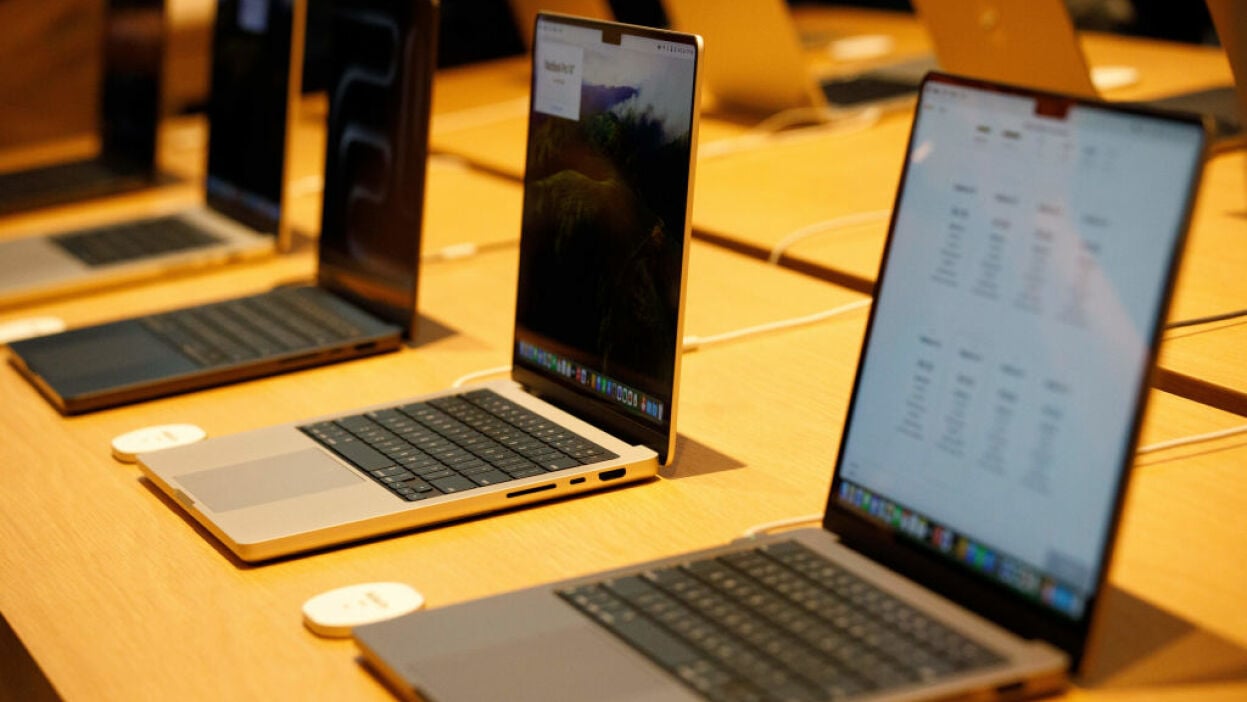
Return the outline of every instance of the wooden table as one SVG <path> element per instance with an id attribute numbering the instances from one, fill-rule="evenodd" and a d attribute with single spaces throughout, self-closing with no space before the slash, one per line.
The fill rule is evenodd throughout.
<path id="1" fill-rule="evenodd" d="M 1240 319 L 1173 331 L 1168 334 L 1162 347 L 1159 375 L 1155 381 L 1158 386 L 1247 417 L 1247 337 L 1247 320 Z"/>
<path id="2" fill-rule="evenodd" d="M 1247 439 L 1242 436 L 1142 457 L 1137 461 L 1111 577 L 1115 587 L 1110 596 L 1102 645 L 1095 650 L 1100 662 L 1093 674 L 1095 692 L 1112 693 L 1126 698 L 1171 699 L 1240 699 L 1246 694 L 1247 664 L 1247 586 L 1247 557 L 1242 546 L 1247 523 L 1243 507 L 1247 498 L 1247 484 L 1241 478 L 1241 467 L 1247 464 Z"/>
<path id="3" fill-rule="evenodd" d="M 1247 309 L 1247 248 L 1242 244 L 1247 233 L 1247 153 L 1239 151 L 1217 156 L 1208 164 L 1185 260 L 1179 278 L 1171 319 L 1186 320 Z M 1160 361 L 1161 371 L 1157 379 L 1158 386 L 1247 416 L 1247 323 L 1242 318 L 1172 330 L 1166 334 Z"/>
<path id="4" fill-rule="evenodd" d="M 684 357 L 677 458 L 659 480 L 258 566 L 238 563 L 141 479 L 136 469 L 108 456 L 107 440 L 133 427 L 169 421 L 192 421 L 216 435 L 438 389 L 460 374 L 507 361 L 517 249 L 502 246 L 471 258 L 426 265 L 421 278 L 422 311 L 428 323 L 415 349 L 66 419 L 59 417 L 11 368 L 0 371 L 0 409 L 7 432 L 0 453 L 6 468 L 5 490 L 0 492 L 0 610 L 14 635 L 0 638 L 2 680 L 31 681 L 30 661 L 66 699 L 242 699 L 284 697 L 386 699 L 386 690 L 355 662 L 351 643 L 316 638 L 301 626 L 300 602 L 318 592 L 353 582 L 395 580 L 413 583 L 436 606 L 722 542 L 755 523 L 821 510 L 866 317 L 862 310 L 816 325 L 705 347 Z M 1139 616 L 1161 652 L 1176 644 L 1158 607 L 1182 619 L 1196 636 L 1223 636 L 1231 652 L 1247 644 L 1240 608 L 1247 569 L 1241 562 L 1241 532 L 1218 522 L 1210 534 L 1199 496 L 1246 451 L 1232 442 L 1224 453 L 1158 454 L 1137 469 L 1148 487 L 1134 496 L 1114 582 L 1122 589 L 1129 623 L 1109 626 L 1110 638 L 1136 640 Z M 697 242 L 691 253 L 686 332 L 701 336 L 834 307 L 862 295 Z M 75 322 L 246 292 L 311 272 L 305 254 L 47 304 L 29 312 L 53 313 Z M 1235 424 L 1238 419 L 1183 399 L 1153 392 L 1156 401 L 1144 443 Z M 483 209 L 470 207 L 480 194 L 466 183 L 429 201 L 429 220 L 462 231 Z M 1247 694 L 1242 682 L 1170 684 L 1140 688 L 1150 694 Z M 1183 580 L 1155 562 L 1172 558 L 1217 563 L 1220 576 Z M 1218 505 L 1240 509 L 1247 501 L 1243 492 L 1225 488 L 1214 495 Z M 511 202 L 491 211 L 517 217 L 518 188 L 512 184 Z M 1109 666 L 1105 678 L 1116 682 L 1130 670 Z M 1167 551 L 1152 547 L 1162 526 Z M 1198 537 L 1199 549 L 1176 548 Z"/>

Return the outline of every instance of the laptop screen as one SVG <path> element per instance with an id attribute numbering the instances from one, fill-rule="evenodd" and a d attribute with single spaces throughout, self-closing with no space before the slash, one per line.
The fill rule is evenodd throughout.
<path id="1" fill-rule="evenodd" d="M 261 232 L 277 233 L 281 214 L 290 87 L 292 43 L 296 34 L 295 0 L 220 0 L 214 25 L 208 145 L 207 202 L 213 208 Z"/>
<path id="2" fill-rule="evenodd" d="M 318 274 L 320 284 L 412 333 L 416 312 L 416 281 L 421 241 L 431 88 L 436 59 L 437 4 L 429 1 L 394 3 L 377 0 L 335 0 L 328 3 L 331 32 L 327 64 L 329 115 Z"/>
<path id="3" fill-rule="evenodd" d="M 1070 621 L 1082 620 L 1101 579 L 1137 432 L 1158 335 L 1201 161 L 1203 132 L 1200 124 L 934 77 L 923 88 L 872 316 L 827 512 L 850 512 L 927 554 Z"/>
<path id="4" fill-rule="evenodd" d="M 111 168 L 126 173 L 154 175 L 164 53 L 164 0 L 110 0 L 106 4 L 106 22 L 103 40 L 103 81 L 100 103 L 101 158 Z"/>
<path id="5" fill-rule="evenodd" d="M 681 331 L 681 315 L 691 181 L 691 156 L 696 133 L 698 40 L 695 36 L 541 14 L 537 20 L 518 285 L 514 361 L 520 382 L 544 381 L 543 387 L 625 438 L 649 445 L 665 458 L 670 443 Z"/>

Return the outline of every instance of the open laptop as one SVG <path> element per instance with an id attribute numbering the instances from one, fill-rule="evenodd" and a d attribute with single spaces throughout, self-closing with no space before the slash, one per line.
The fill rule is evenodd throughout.
<path id="1" fill-rule="evenodd" d="M 204 266 L 288 249 L 290 241 L 289 224 L 283 210 L 287 161 L 298 89 L 306 0 L 223 0 L 218 4 L 214 29 L 205 205 L 166 212 L 158 216 L 102 224 L 91 228 L 0 241 L 0 304 L 24 303 L 40 297 L 159 276 L 174 270 Z"/>
<path id="2" fill-rule="evenodd" d="M 98 153 L 90 158 L 60 162 L 0 173 L 0 213 L 10 213 L 137 189 L 153 184 L 157 178 L 156 152 L 165 39 L 164 0 L 109 0 L 104 3 L 103 24 L 100 32 L 101 58 L 97 116 Z M 46 80 L 57 80 L 58 76 L 45 76 Z"/>
<path id="3" fill-rule="evenodd" d="M 430 102 L 436 43 L 436 4 L 431 0 L 396 5 L 378 0 L 330 3 L 334 30 L 329 59 L 329 114 L 317 285 L 282 288 L 257 295 L 67 331 L 11 344 L 11 360 L 61 412 L 74 413 L 397 349 L 416 324 L 416 284 L 421 236 Z"/>
<path id="4" fill-rule="evenodd" d="M 1100 96 L 1096 72 L 1088 65 L 1071 18 L 1063 0 L 1033 0 L 1026 2 L 991 0 L 973 3 L 932 0 L 914 0 L 913 5 L 928 31 L 941 69 L 966 75 L 1088 97 Z M 1234 86 L 1217 87 L 1145 101 L 1147 105 L 1163 109 L 1186 110 L 1209 115 L 1213 120 L 1213 147 L 1219 150 L 1243 145 L 1242 118 L 1236 105 Z"/>
<path id="5" fill-rule="evenodd" d="M 830 77 L 813 75 L 807 65 L 802 42 L 784 0 L 746 0 L 732 3 L 729 10 L 714 0 L 662 0 L 673 27 L 702 35 L 713 48 L 706 61 L 706 80 L 717 101 L 739 109 L 764 112 L 806 108 L 849 109 L 868 105 L 899 106 L 911 104 L 923 74 L 935 66 L 931 60 L 917 60 L 884 67 L 860 75 Z"/>
<path id="6" fill-rule="evenodd" d="M 1200 122 L 933 74 L 922 87 L 889 237 L 822 525 L 412 615 L 354 629 L 365 660 L 402 696 L 436 700 L 647 699 L 1018 698 L 1055 690 L 1082 660 L 1108 565 L 1156 352 L 1202 164 L 1204 129 Z"/>
<path id="7" fill-rule="evenodd" d="M 243 560 L 255 561 L 653 477 L 673 451 L 697 123 L 699 37 L 590 19 L 540 13 L 536 25 L 511 380 L 430 395 L 209 440 L 197 445 L 139 456 L 143 473 Z"/>

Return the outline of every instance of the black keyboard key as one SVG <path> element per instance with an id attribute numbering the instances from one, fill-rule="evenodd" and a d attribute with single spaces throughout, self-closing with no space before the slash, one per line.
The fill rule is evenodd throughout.
<path id="1" fill-rule="evenodd" d="M 518 452 L 533 461 L 540 462 L 548 459 L 552 460 L 563 455 L 555 449 L 553 449 L 543 444 L 529 449 L 522 449 Z"/>
<path id="2" fill-rule="evenodd" d="M 464 491 L 477 487 L 475 483 L 468 479 L 457 475 L 437 479 L 429 480 L 430 483 L 444 494 L 450 494 Z"/>
<path id="3" fill-rule="evenodd" d="M 385 483 L 393 485 L 400 483 L 404 483 L 407 481 L 416 477 L 415 475 L 407 471 L 403 471 L 394 475 L 381 477 L 380 480 Z"/>
<path id="4" fill-rule="evenodd" d="M 581 465 L 580 461 L 574 458 L 563 456 L 555 458 L 548 458 L 538 462 L 541 466 L 550 471 L 560 470 Z"/>
<path id="5" fill-rule="evenodd" d="M 474 473 L 467 476 L 471 481 L 480 486 L 486 486 L 498 484 L 512 480 L 511 476 L 496 470 L 489 470 L 482 472 Z"/>
<path id="6" fill-rule="evenodd" d="M 403 474 L 409 472 L 398 466 L 391 466 L 386 468 L 378 469 L 370 471 L 370 472 L 374 477 L 383 479 L 389 477 Z"/>
<path id="7" fill-rule="evenodd" d="M 469 476 L 481 473 L 497 471 L 496 469 L 485 463 L 479 461 L 475 461 L 471 463 L 459 464 L 452 467 L 454 471 L 461 475 Z"/>
<path id="8" fill-rule="evenodd" d="M 364 444 L 353 441 L 353 443 L 340 443 L 330 447 L 334 451 L 353 464 L 367 471 L 372 471 L 393 466 L 394 462 L 383 454 Z"/>
<path id="9" fill-rule="evenodd" d="M 397 459 L 398 463 L 408 469 L 417 472 L 428 469 L 442 466 L 436 460 L 424 454 L 418 452 L 413 455 L 405 455 Z"/>
<path id="10" fill-rule="evenodd" d="M 530 477 L 537 475 L 542 475 L 547 472 L 542 469 L 535 466 L 525 467 L 515 469 L 511 469 L 504 471 L 514 479 L 518 480 L 519 479 Z"/>
<path id="11" fill-rule="evenodd" d="M 413 478 L 405 483 L 400 487 L 412 490 L 419 493 L 430 493 L 434 491 L 434 488 L 425 481 L 418 478 Z"/>

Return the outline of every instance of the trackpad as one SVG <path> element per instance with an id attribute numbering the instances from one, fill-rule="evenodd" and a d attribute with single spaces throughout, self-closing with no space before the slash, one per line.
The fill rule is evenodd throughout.
<path id="1" fill-rule="evenodd" d="M 354 485 L 364 479 L 318 449 L 309 449 L 230 466 L 200 471 L 182 476 L 178 480 L 184 491 L 213 511 L 220 512 L 249 507 L 307 494 Z"/>

